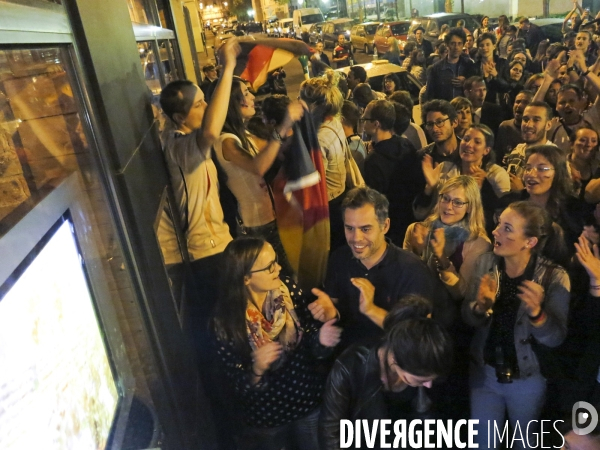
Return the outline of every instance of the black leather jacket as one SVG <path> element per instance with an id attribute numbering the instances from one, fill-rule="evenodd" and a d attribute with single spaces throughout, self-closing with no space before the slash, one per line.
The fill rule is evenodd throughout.
<path id="1" fill-rule="evenodd" d="M 321 449 L 325 450 L 340 449 L 340 419 L 350 419 L 354 424 L 357 419 L 367 419 L 371 425 L 374 419 L 398 419 L 390 416 L 396 415 L 390 412 L 380 377 L 380 370 L 377 352 L 380 344 L 365 346 L 351 346 L 337 359 L 329 375 L 321 409 L 319 424 L 319 437 Z M 411 400 L 417 395 L 417 388 L 407 387 L 402 393 L 403 402 L 408 401 L 408 406 L 412 411 Z M 417 414 L 409 413 L 404 418 L 409 419 L 421 417 Z M 379 448 L 380 441 L 379 436 L 375 442 L 375 448 Z"/>

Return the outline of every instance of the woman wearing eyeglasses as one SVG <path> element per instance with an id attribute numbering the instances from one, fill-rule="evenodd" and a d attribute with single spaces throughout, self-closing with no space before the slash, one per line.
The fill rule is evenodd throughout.
<path id="1" fill-rule="evenodd" d="M 335 319 L 322 324 L 314 320 L 307 308 L 307 299 L 292 280 L 279 278 L 281 269 L 272 246 L 260 238 L 242 238 L 231 241 L 224 252 L 224 268 L 221 295 L 216 305 L 212 325 L 217 341 L 216 351 L 226 378 L 231 382 L 235 399 L 233 407 L 246 425 L 239 437 L 238 449 L 279 449 L 284 448 L 317 449 L 317 422 L 325 375 L 317 369 L 318 359 L 327 356 L 339 341 L 341 330 L 333 325 Z M 318 296 L 327 296 L 323 292 L 314 290 Z"/>
<path id="2" fill-rule="evenodd" d="M 484 124 L 473 124 L 464 134 L 459 146 L 460 162 L 454 161 L 444 161 L 434 168 L 431 156 L 427 155 L 423 158 L 422 167 L 426 182 L 425 192 L 415 200 L 415 215 L 417 219 L 426 217 L 434 207 L 438 190 L 443 183 L 450 178 L 459 175 L 468 175 L 473 177 L 480 189 L 486 224 L 486 229 L 489 233 L 493 227 L 493 215 L 499 203 L 498 199 L 510 192 L 510 179 L 506 170 L 494 163 L 494 155 L 493 151 L 494 139 L 493 132 Z"/>
<path id="3" fill-rule="evenodd" d="M 556 264 L 561 247 L 559 230 L 543 207 L 531 201 L 521 201 L 510 204 L 500 216 L 498 225 L 493 232 L 494 240 L 493 252 L 482 255 L 477 260 L 462 307 L 463 321 L 476 328 L 471 347 L 470 387 L 471 419 L 479 419 L 475 441 L 479 448 L 493 449 L 498 445 L 488 433 L 495 425 L 500 429 L 504 429 L 506 415 L 513 431 L 517 423 L 521 429 L 520 435 L 528 441 L 513 441 L 513 448 L 530 448 L 539 434 L 539 420 L 545 397 L 546 379 L 542 369 L 547 355 L 565 339 L 570 295 L 569 277 L 563 268 Z"/>
<path id="4" fill-rule="evenodd" d="M 574 250 L 573 245 L 577 240 L 583 226 L 583 221 L 589 211 L 589 207 L 573 196 L 573 184 L 567 168 L 566 160 L 560 149 L 553 145 L 539 145 L 528 148 L 526 152 L 526 163 L 523 174 L 523 183 L 525 187 L 522 191 L 510 194 L 503 198 L 502 202 L 506 205 L 514 201 L 523 200 L 530 200 L 547 210 L 554 222 L 562 227 L 564 245 L 572 255 Z M 557 261 L 563 263 L 566 261 Z"/>
<path id="5" fill-rule="evenodd" d="M 459 300 L 463 298 L 471 275 L 474 269 L 475 260 L 482 254 L 490 250 L 491 244 L 485 230 L 483 209 L 479 187 L 471 176 L 460 175 L 449 179 L 440 189 L 438 200 L 432 213 L 424 222 L 413 223 L 408 227 L 402 248 L 413 252 L 425 262 L 434 273 L 438 273 L 454 299 Z"/>

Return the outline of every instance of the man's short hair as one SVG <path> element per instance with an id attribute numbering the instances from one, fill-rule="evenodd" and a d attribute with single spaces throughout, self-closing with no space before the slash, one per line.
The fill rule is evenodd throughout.
<path id="1" fill-rule="evenodd" d="M 463 44 L 463 46 L 466 41 L 466 34 L 462 28 L 454 27 L 456 28 L 451 28 L 444 38 L 444 42 L 445 42 L 447 46 L 449 44 L 452 37 L 457 37 L 461 39 Z"/>
<path id="2" fill-rule="evenodd" d="M 349 100 L 345 100 L 341 110 L 342 122 L 346 125 L 351 127 L 356 134 L 358 124 L 360 117 L 360 113 L 358 108 L 355 103 Z"/>
<path id="3" fill-rule="evenodd" d="M 450 119 L 452 121 L 456 120 L 457 116 L 457 113 L 454 107 L 449 102 L 445 100 L 436 99 L 428 102 L 423 105 L 422 110 L 422 122 L 425 123 L 426 122 L 427 114 L 430 112 L 438 112 L 442 114 L 447 115 Z"/>
<path id="4" fill-rule="evenodd" d="M 288 106 L 291 102 L 290 98 L 286 95 L 278 94 L 274 94 L 264 99 L 261 106 L 262 113 L 265 119 L 269 121 L 273 120 L 276 126 L 282 123 L 286 115 Z"/>
<path id="5" fill-rule="evenodd" d="M 465 25 L 465 21 L 462 19 L 461 19 L 457 21 L 456 26 L 459 27 L 464 27 Z"/>
<path id="6" fill-rule="evenodd" d="M 355 79 L 356 79 L 361 83 L 365 83 L 367 78 L 367 74 L 365 69 L 362 67 L 356 65 L 351 67 L 350 67 L 349 71 L 353 73 Z"/>
<path id="7" fill-rule="evenodd" d="M 382 227 L 389 216 L 389 201 L 384 195 L 374 189 L 367 187 L 356 187 L 347 192 L 341 206 L 342 219 L 344 218 L 346 209 L 358 209 L 368 204 L 374 207 L 376 216 L 379 223 Z"/>
<path id="8" fill-rule="evenodd" d="M 560 94 L 566 91 L 571 91 L 575 92 L 579 100 L 586 98 L 585 92 L 581 88 L 581 87 L 575 84 L 564 84 L 566 85 L 562 85 L 558 92 L 558 94 Z"/>
<path id="9" fill-rule="evenodd" d="M 394 107 L 395 111 L 395 120 L 393 128 L 396 135 L 401 136 L 405 133 L 409 126 L 411 121 L 412 115 L 406 107 L 402 103 L 393 102 Z"/>
<path id="10" fill-rule="evenodd" d="M 465 91 L 470 91 L 472 88 L 474 84 L 478 84 L 481 83 L 486 84 L 484 79 L 480 76 L 473 76 L 468 78 L 467 78 L 464 83 L 463 88 Z"/>
<path id="11" fill-rule="evenodd" d="M 495 33 L 487 32 L 478 36 L 477 41 L 478 48 L 480 44 L 485 40 L 491 40 L 492 44 L 496 45 L 497 39 Z"/>
<path id="12" fill-rule="evenodd" d="M 512 25 L 509 25 L 507 31 L 507 32 L 516 33 L 517 31 L 517 30 L 516 26 Z"/>
<path id="13" fill-rule="evenodd" d="M 365 83 L 360 83 L 354 88 L 353 93 L 353 98 L 357 106 L 364 108 L 372 101 L 375 100 L 375 96 L 369 84 Z"/>
<path id="14" fill-rule="evenodd" d="M 412 113 L 414 107 L 414 103 L 408 91 L 400 90 L 390 95 L 389 100 L 400 104 L 404 106 Z"/>
<path id="15" fill-rule="evenodd" d="M 208 64 L 204 66 L 202 70 L 206 73 L 206 72 L 214 70 L 216 70 L 216 66 L 213 64 Z"/>
<path id="16" fill-rule="evenodd" d="M 526 17 L 521 17 L 519 20 L 519 24 L 530 23 L 529 19 Z"/>
<path id="17" fill-rule="evenodd" d="M 424 33 L 425 33 L 425 29 L 421 26 L 418 26 L 418 27 L 414 29 L 414 33 L 416 34 L 416 32 L 420 30 Z"/>
<path id="18" fill-rule="evenodd" d="M 537 107 L 542 108 L 545 110 L 546 116 L 546 120 L 551 120 L 553 116 L 553 111 L 551 107 L 545 102 L 541 101 L 533 101 L 526 106 L 526 108 L 531 107 Z"/>
<path id="19" fill-rule="evenodd" d="M 450 103 L 454 107 L 457 112 L 466 109 L 468 109 L 472 111 L 472 104 L 470 100 L 464 97 L 459 96 L 452 99 Z"/>
<path id="20" fill-rule="evenodd" d="M 393 129 L 396 116 L 395 109 L 393 103 L 387 100 L 376 100 L 371 102 L 368 106 L 371 106 L 371 110 L 369 114 L 371 119 L 376 120 L 380 123 L 381 129 L 385 131 L 389 131 Z"/>

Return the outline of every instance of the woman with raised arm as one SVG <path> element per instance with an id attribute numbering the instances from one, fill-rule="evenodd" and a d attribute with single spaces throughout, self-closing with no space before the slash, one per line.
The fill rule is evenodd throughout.
<path id="1" fill-rule="evenodd" d="M 413 252 L 423 260 L 434 273 L 438 274 L 454 299 L 462 300 L 474 269 L 475 260 L 482 254 L 490 250 L 491 244 L 485 230 L 483 209 L 479 186 L 471 176 L 460 175 L 449 179 L 440 189 L 438 201 L 431 215 L 423 222 L 415 222 L 408 227 L 402 248 Z"/>
<path id="2" fill-rule="evenodd" d="M 546 391 L 546 379 L 540 368 L 541 353 L 537 354 L 535 349 L 557 347 L 565 339 L 570 295 L 570 282 L 566 271 L 553 261 L 562 257 L 555 252 L 561 248 L 560 239 L 550 217 L 542 207 L 529 201 L 513 202 L 501 215 L 494 233 L 494 253 L 487 253 L 479 257 L 463 304 L 462 315 L 466 323 L 476 328 L 471 347 L 470 390 L 471 418 L 479 420 L 475 442 L 482 448 L 497 448 L 492 436 L 488 436 L 487 423 L 495 424 L 502 430 L 506 414 L 513 430 L 518 425 L 528 442 L 534 442 Z M 513 441 L 513 448 L 526 448 L 523 441 Z"/>
<path id="3" fill-rule="evenodd" d="M 292 269 L 288 261 L 278 233 L 270 188 L 263 177 L 272 165 L 280 152 L 283 140 L 287 137 L 294 122 L 302 117 L 304 110 L 299 102 L 292 103 L 287 108 L 281 125 L 275 127 L 267 142 L 249 133 L 245 125 L 256 113 L 254 102 L 254 96 L 240 78 L 235 77 L 232 84 L 227 116 L 222 133 L 214 144 L 214 150 L 218 161 L 226 176 L 226 184 L 237 200 L 237 235 L 261 237 L 269 242 L 275 250 L 286 275 L 292 275 Z"/>
<path id="4" fill-rule="evenodd" d="M 223 255 L 227 270 L 222 273 L 222 290 L 213 315 L 212 330 L 216 338 L 216 352 L 226 379 L 231 383 L 235 400 L 234 407 L 245 425 L 240 434 L 237 448 L 241 450 L 279 450 L 284 447 L 311 450 L 318 448 L 317 425 L 320 403 L 326 375 L 318 367 L 319 359 L 329 355 L 333 347 L 339 342 L 341 330 L 333 325 L 335 319 L 322 324 L 313 319 L 307 307 L 308 299 L 290 278 L 279 279 L 281 268 L 277 261 L 277 256 L 271 245 L 259 238 L 239 238 L 229 243 Z M 327 295 L 319 291 L 319 296 Z"/>

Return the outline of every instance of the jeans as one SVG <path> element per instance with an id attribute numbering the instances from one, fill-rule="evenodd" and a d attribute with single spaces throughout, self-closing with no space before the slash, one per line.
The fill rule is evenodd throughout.
<path id="1" fill-rule="evenodd" d="M 479 444 L 479 448 L 493 449 L 501 447 L 500 440 L 505 423 L 505 417 L 507 413 L 510 426 L 508 433 L 504 435 L 503 442 L 508 439 L 510 445 L 517 422 L 522 433 L 517 432 L 512 448 L 523 449 L 539 447 L 539 442 L 534 434 L 539 429 L 539 421 L 528 428 L 529 421 L 539 420 L 544 403 L 546 388 L 546 379 L 539 374 L 526 379 L 515 379 L 509 384 L 498 383 L 494 367 L 489 366 L 479 367 L 472 364 L 470 368 L 470 389 L 471 419 L 479 419 L 479 425 L 475 426 L 478 432 L 474 442 Z M 494 422 L 499 430 L 494 436 Z M 515 440 L 522 436 L 525 444 L 520 440 Z M 488 423 L 490 432 L 488 446 Z M 528 436 L 531 447 L 528 446 Z"/>
<path id="2" fill-rule="evenodd" d="M 255 428 L 247 427 L 242 434 L 238 447 L 239 450 L 319 450 L 318 435 L 318 421 L 320 408 L 316 408 L 306 416 L 295 421 L 278 427 L 270 428 Z"/>

